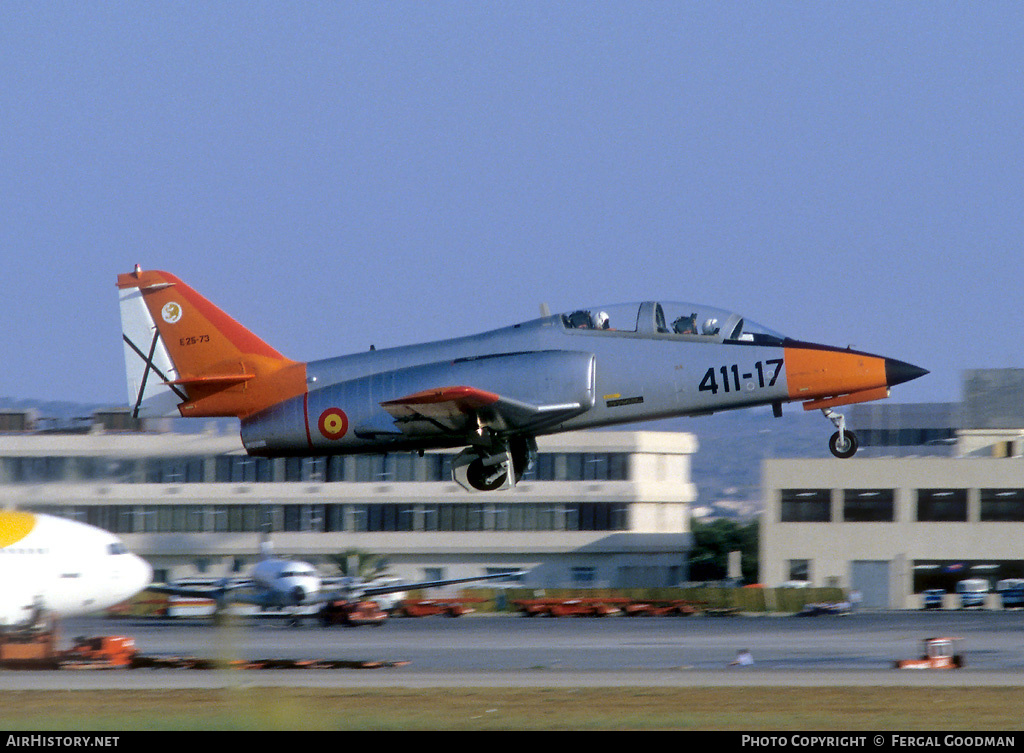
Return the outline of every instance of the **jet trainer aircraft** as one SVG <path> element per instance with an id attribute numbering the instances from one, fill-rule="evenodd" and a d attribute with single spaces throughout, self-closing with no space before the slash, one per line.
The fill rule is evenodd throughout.
<path id="1" fill-rule="evenodd" d="M 0 630 L 45 629 L 48 618 L 71 617 L 98 611 L 122 602 L 142 590 L 150 581 L 152 570 L 147 562 L 129 552 L 119 539 L 107 531 L 80 522 L 39 514 L 5 510 L 0 512 L 0 603 Z"/>
<path id="2" fill-rule="evenodd" d="M 873 354 L 790 339 L 734 313 L 702 305 L 651 301 L 571 311 L 472 336 L 365 352 L 304 363 L 286 358 L 169 272 L 137 269 L 118 278 L 130 404 L 135 416 L 239 417 L 243 444 L 249 454 L 266 456 L 377 453 L 465 447 L 453 462 L 453 477 L 466 489 L 491 490 L 515 484 L 536 454 L 536 436 L 677 416 L 691 416 L 766 404 L 779 416 L 785 402 L 801 402 L 805 410 L 821 409 L 836 427 L 829 448 L 838 458 L 854 455 L 858 442 L 834 407 L 888 397 L 890 387 L 929 373 L 917 366 Z"/>

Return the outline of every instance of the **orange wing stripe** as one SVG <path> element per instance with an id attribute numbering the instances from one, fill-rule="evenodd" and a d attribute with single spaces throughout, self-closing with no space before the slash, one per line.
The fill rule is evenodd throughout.
<path id="1" fill-rule="evenodd" d="M 428 390 L 424 391 L 393 400 L 382 402 L 381 406 L 418 405 L 427 405 L 448 402 L 455 403 L 470 408 L 474 408 L 492 404 L 500 400 L 499 396 L 493 393 L 465 386 L 457 386 Z"/>

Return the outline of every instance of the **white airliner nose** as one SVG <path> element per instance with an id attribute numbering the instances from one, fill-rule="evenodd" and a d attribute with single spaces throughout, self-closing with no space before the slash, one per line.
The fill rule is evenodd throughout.
<path id="1" fill-rule="evenodd" d="M 147 561 L 133 554 L 127 554 L 122 565 L 123 569 L 121 574 L 120 585 L 124 591 L 123 599 L 127 599 L 146 588 L 152 581 L 153 569 Z"/>

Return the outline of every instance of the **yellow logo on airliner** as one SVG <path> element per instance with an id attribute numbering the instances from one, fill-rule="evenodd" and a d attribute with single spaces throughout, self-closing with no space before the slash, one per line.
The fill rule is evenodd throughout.
<path id="1" fill-rule="evenodd" d="M 21 540 L 30 533 L 36 523 L 36 517 L 30 513 L 5 510 L 0 512 L 0 548 L 9 546 Z"/>

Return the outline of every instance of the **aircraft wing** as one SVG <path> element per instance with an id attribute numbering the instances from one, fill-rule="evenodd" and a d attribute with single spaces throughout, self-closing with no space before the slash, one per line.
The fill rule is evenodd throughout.
<path id="1" fill-rule="evenodd" d="M 415 582 L 402 582 L 385 584 L 374 586 L 363 583 L 349 585 L 326 595 L 326 600 L 365 598 L 392 593 L 430 588 L 456 584 L 483 581 L 490 581 L 519 578 L 523 575 L 524 571 L 509 572 L 489 575 Z"/>
<path id="2" fill-rule="evenodd" d="M 150 584 L 146 590 L 153 592 L 189 598 L 218 599 L 227 593 L 252 586 L 252 579 L 234 579 L 228 580 L 212 581 L 208 583 L 173 584 Z"/>
<path id="3" fill-rule="evenodd" d="M 578 401 L 550 404 L 532 404 L 510 398 L 485 390 L 463 385 L 430 389 L 381 403 L 382 407 L 393 417 L 396 425 L 404 433 L 417 435 L 432 434 L 466 434 L 484 427 L 500 431 L 529 429 L 576 415 L 589 407 Z"/>

